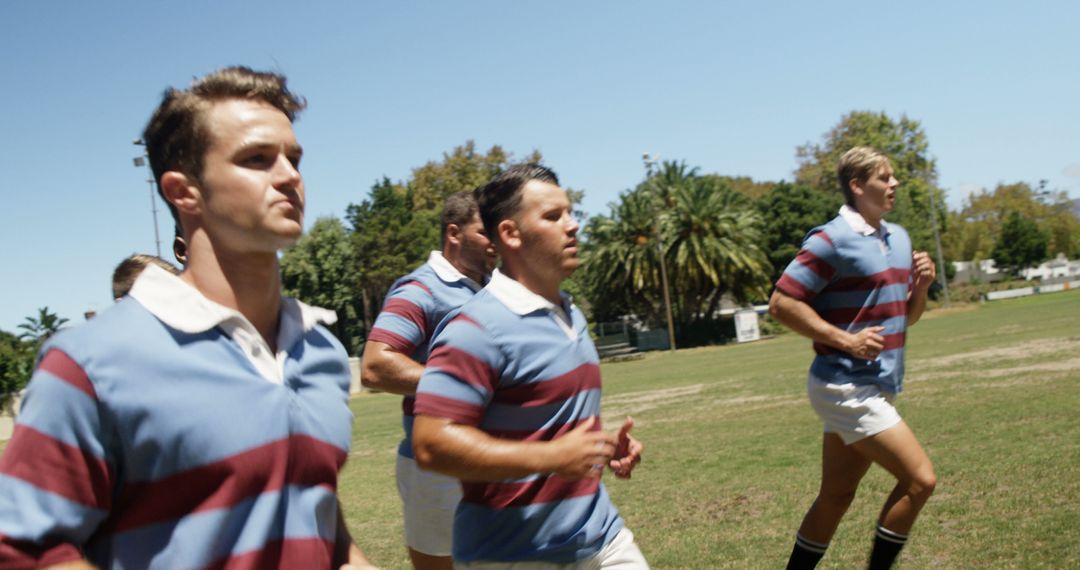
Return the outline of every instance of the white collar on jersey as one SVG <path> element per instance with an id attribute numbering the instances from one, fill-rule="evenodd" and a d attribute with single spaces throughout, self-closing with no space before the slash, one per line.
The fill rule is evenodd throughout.
<path id="1" fill-rule="evenodd" d="M 543 309 L 556 316 L 556 321 L 564 331 L 572 338 L 576 338 L 577 334 L 573 329 L 570 318 L 563 306 L 552 303 L 543 297 L 531 291 L 519 282 L 506 276 L 496 269 L 485 288 L 503 304 L 515 314 L 524 315 Z M 560 293 L 563 302 L 567 305 L 571 305 L 571 298 L 565 293 Z"/>
<path id="2" fill-rule="evenodd" d="M 191 285 L 161 268 L 151 264 L 140 274 L 129 294 L 156 317 L 170 327 L 189 334 L 200 333 L 219 326 L 236 342 L 264 377 L 273 382 L 282 383 L 284 357 L 287 351 L 318 323 L 333 324 L 338 320 L 335 312 L 326 309 L 310 306 L 289 297 L 282 297 L 278 336 L 278 355 L 271 354 L 268 345 L 248 319 L 239 312 L 209 300 Z"/>
<path id="3" fill-rule="evenodd" d="M 845 203 L 839 210 L 839 214 L 848 224 L 853 230 L 865 236 L 870 236 L 879 232 L 866 222 L 864 217 L 855 209 Z M 881 229 L 880 233 L 882 238 L 886 237 L 890 232 L 888 225 L 884 220 L 880 220 Z"/>
<path id="4" fill-rule="evenodd" d="M 463 274 L 447 260 L 440 251 L 434 250 L 429 255 L 427 262 L 442 281 L 450 283 L 462 281 L 475 290 L 479 290 L 481 286 L 471 279 Z"/>

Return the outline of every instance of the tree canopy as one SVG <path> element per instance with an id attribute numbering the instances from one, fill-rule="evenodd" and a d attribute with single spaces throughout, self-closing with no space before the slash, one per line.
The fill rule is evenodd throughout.
<path id="1" fill-rule="evenodd" d="M 937 215 L 938 228 L 944 228 L 947 210 L 943 191 L 937 187 L 937 162 L 929 156 L 927 138 L 919 122 L 902 115 L 897 121 L 882 112 L 854 111 L 841 118 L 840 122 L 824 135 L 822 142 L 818 144 L 807 143 L 796 150 L 799 164 L 795 172 L 796 182 L 829 193 L 840 193 L 836 171 L 840 156 L 850 148 L 862 145 L 874 147 L 889 156 L 897 178 L 900 183 L 893 211 L 886 216 L 888 220 L 902 225 L 908 232 L 916 249 L 933 251 L 933 235 L 930 200 L 934 201 L 933 208 Z"/>
<path id="2" fill-rule="evenodd" d="M 996 264 L 1014 275 L 1018 275 L 1023 268 L 1037 264 L 1046 259 L 1048 240 L 1046 234 L 1042 232 L 1034 221 L 1023 216 L 1018 211 L 1012 211 L 1005 220 L 1002 226 L 1000 234 L 994 246 L 992 254 Z"/>
<path id="3" fill-rule="evenodd" d="M 762 248 L 762 219 L 748 198 L 730 188 L 726 179 L 715 176 L 700 176 L 683 162 L 664 162 L 659 171 L 634 189 L 623 193 L 608 215 L 592 218 L 587 225 L 584 264 L 584 286 L 593 305 L 594 318 L 601 321 L 632 313 L 654 327 L 664 322 L 660 256 L 666 261 L 677 335 L 715 318 L 722 297 L 729 295 L 737 301 L 764 300 L 768 291 L 769 261 Z"/>

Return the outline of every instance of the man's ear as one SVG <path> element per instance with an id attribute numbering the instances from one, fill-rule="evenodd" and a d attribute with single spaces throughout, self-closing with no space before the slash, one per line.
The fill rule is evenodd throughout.
<path id="1" fill-rule="evenodd" d="M 857 178 L 853 178 L 849 180 L 849 189 L 851 193 L 852 197 L 861 197 L 863 194 L 863 190 L 860 183 Z"/>
<path id="2" fill-rule="evenodd" d="M 446 231 L 446 241 L 456 245 L 460 245 L 462 241 L 462 230 L 460 226 L 456 224 L 448 224 Z"/>
<path id="3" fill-rule="evenodd" d="M 519 249 L 522 243 L 520 230 L 516 221 L 512 219 L 505 219 L 500 221 L 496 228 L 500 242 L 506 247 L 513 250 Z"/>
<path id="4" fill-rule="evenodd" d="M 179 212 L 192 215 L 201 213 L 203 198 L 201 194 L 201 190 L 190 177 L 177 171 L 167 171 L 161 176 L 160 186 L 165 199 L 175 207 Z"/>

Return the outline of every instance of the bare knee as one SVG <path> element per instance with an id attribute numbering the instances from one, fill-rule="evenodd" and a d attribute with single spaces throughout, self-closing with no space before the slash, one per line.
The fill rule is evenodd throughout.
<path id="1" fill-rule="evenodd" d="M 834 510 L 846 511 L 853 501 L 856 495 L 856 489 L 838 491 L 834 490 L 821 489 L 817 498 L 817 503 L 824 507 Z"/>
<path id="2" fill-rule="evenodd" d="M 909 480 L 905 481 L 907 488 L 907 494 L 922 501 L 927 500 L 933 493 L 936 487 L 937 482 L 937 478 L 936 474 L 931 466 L 927 465 L 924 469 L 920 469 L 913 473 Z"/>

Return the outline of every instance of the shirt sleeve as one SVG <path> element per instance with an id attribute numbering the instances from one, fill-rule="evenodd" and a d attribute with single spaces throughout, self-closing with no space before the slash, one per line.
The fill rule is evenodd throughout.
<path id="1" fill-rule="evenodd" d="M 776 284 L 776 289 L 787 295 L 804 302 L 810 302 L 833 280 L 838 264 L 838 254 L 830 237 L 822 229 L 818 228 L 811 231 L 804 240 L 800 251 L 787 267 Z"/>
<path id="2" fill-rule="evenodd" d="M 411 354 L 428 339 L 433 327 L 439 323 L 432 323 L 428 317 L 433 311 L 435 301 L 430 289 L 418 280 L 411 280 L 399 284 L 389 292 L 382 308 L 368 336 L 368 340 L 383 342 L 396 351 L 405 354 Z"/>
<path id="3" fill-rule="evenodd" d="M 113 463 L 108 456 L 97 394 L 84 369 L 59 348 L 50 348 L 45 352 L 32 377 L 12 437 L 0 458 L 0 568 L 32 567 L 82 559 L 81 548 L 110 512 L 113 484 Z"/>
<path id="4" fill-rule="evenodd" d="M 433 341 L 432 350 L 417 390 L 415 414 L 442 417 L 463 425 L 479 426 L 481 421 L 497 387 L 503 362 L 501 351 L 488 331 L 476 320 L 463 312 L 447 318 L 444 326 Z"/>

